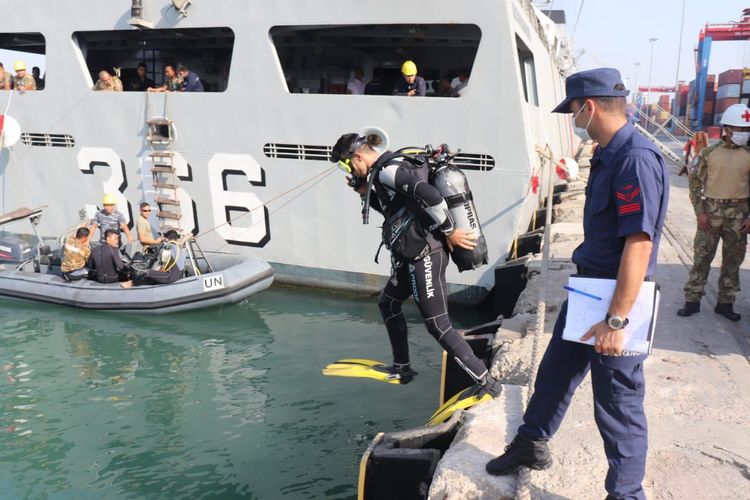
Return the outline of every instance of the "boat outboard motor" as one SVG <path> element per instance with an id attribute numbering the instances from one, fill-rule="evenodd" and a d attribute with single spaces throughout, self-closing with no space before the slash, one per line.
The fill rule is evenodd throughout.
<path id="1" fill-rule="evenodd" d="M 446 201 L 456 228 L 460 228 L 472 231 L 476 237 L 476 246 L 472 251 L 455 247 L 451 253 L 452 259 L 460 271 L 472 270 L 488 263 L 488 250 L 486 240 L 482 232 L 480 223 L 467 178 L 462 171 L 453 165 L 451 161 L 455 155 L 448 152 L 448 146 L 444 144 L 432 153 L 432 158 L 436 161 L 434 169 L 431 173 L 430 184 L 437 189 Z"/>

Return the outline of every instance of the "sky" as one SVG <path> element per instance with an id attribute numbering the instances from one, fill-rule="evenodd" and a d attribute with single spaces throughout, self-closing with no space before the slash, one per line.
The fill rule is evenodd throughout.
<path id="1" fill-rule="evenodd" d="M 619 69 L 628 87 L 641 86 L 647 86 L 651 49 L 649 39 L 655 36 L 651 82 L 652 86 L 674 86 L 677 74 L 678 47 L 680 56 L 679 79 L 687 82 L 695 78 L 695 54 L 700 30 L 707 23 L 714 24 L 740 20 L 743 8 L 750 8 L 750 0 L 685 0 L 685 17 L 682 44 L 679 43 L 683 0 L 552 0 L 551 5 L 554 10 L 565 9 L 569 36 L 573 36 L 576 51 L 585 50 L 578 62 L 577 69 L 582 70 L 605 66 Z M 750 65 L 750 41 L 735 42 L 716 42 L 712 44 L 708 73 L 713 74 Z M 535 1 L 536 5 L 543 9 L 549 8 L 550 2 Z M 576 28 L 575 23 L 580 10 L 580 17 Z M 636 73 L 636 62 L 640 63 Z"/>

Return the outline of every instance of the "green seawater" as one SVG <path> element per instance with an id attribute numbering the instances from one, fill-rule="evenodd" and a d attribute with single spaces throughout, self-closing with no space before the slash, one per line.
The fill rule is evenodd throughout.
<path id="1" fill-rule="evenodd" d="M 437 406 L 441 348 L 425 331 L 414 305 L 406 306 L 413 366 L 421 373 L 410 385 L 398 386 L 369 380 L 325 377 L 319 372 L 325 364 L 346 357 L 363 357 L 390 362 L 390 349 L 374 298 L 272 288 L 238 305 L 167 316 L 139 316 L 79 311 L 75 309 L 12 301 L 0 301 L 0 498 L 7 499 L 296 498 L 350 499 L 356 496 L 359 457 L 377 432 L 401 430 L 422 425 Z"/>

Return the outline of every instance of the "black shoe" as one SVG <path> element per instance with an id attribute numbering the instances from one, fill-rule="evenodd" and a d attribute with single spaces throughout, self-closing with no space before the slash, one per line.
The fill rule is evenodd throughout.
<path id="1" fill-rule="evenodd" d="M 488 462 L 485 467 L 487 472 L 492 475 L 505 475 L 515 472 L 524 466 L 534 470 L 543 470 L 551 467 L 552 461 L 546 440 L 531 440 L 520 435 L 516 435 L 512 442 L 506 447 L 504 454 Z"/>
<path id="2" fill-rule="evenodd" d="M 715 313 L 719 314 L 732 321 L 739 321 L 741 318 L 741 314 L 734 312 L 732 303 L 718 303 L 715 308 Z"/>
<path id="3" fill-rule="evenodd" d="M 686 301 L 684 307 L 678 310 L 677 313 L 678 316 L 687 317 L 700 311 L 700 302 L 694 302 Z"/>
<path id="4" fill-rule="evenodd" d="M 398 364 L 394 364 L 390 366 L 389 365 L 388 370 L 391 374 L 388 378 L 390 380 L 395 379 L 399 380 L 400 384 L 405 385 L 412 381 L 417 374 L 419 373 L 412 369 L 409 364 L 404 365 Z"/>

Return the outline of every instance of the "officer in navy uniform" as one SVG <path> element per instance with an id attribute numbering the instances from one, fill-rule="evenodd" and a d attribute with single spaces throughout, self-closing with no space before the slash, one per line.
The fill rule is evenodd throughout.
<path id="1" fill-rule="evenodd" d="M 609 499 L 645 499 L 642 487 L 647 453 L 647 425 L 643 404 L 645 389 L 643 366 L 647 356 L 623 351 L 624 327 L 642 282 L 653 275 L 668 201 L 669 175 L 659 151 L 628 122 L 625 111 L 627 92 L 616 69 L 602 68 L 573 74 L 566 79 L 566 98 L 552 112 L 572 113 L 576 134 L 583 139 L 593 139 L 599 143 L 592 158 L 584 211 L 584 241 L 573 253 L 572 261 L 576 264 L 580 275 L 616 279 L 617 285 L 606 316 L 583 336 L 582 340 L 595 339 L 595 346 L 563 340 L 562 335 L 567 315 L 567 302 L 563 303 L 548 346 L 539 368 L 533 396 L 525 413 L 523 424 L 503 455 L 486 464 L 489 474 L 502 475 L 516 471 L 523 466 L 538 470 L 549 468 L 552 463 L 547 443 L 559 428 L 576 388 L 590 369 L 594 396 L 594 417 L 603 440 L 609 468 L 605 483 Z"/>

